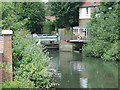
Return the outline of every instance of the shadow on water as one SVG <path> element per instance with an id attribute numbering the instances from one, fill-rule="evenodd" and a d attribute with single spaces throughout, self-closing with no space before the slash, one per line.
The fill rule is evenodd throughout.
<path id="1" fill-rule="evenodd" d="M 52 57 L 51 61 L 51 65 L 53 69 L 54 69 L 57 74 L 56 74 L 58 78 L 57 79 L 60 84 L 59 88 L 118 88 L 118 64 L 115 62 L 107 62 L 103 61 L 100 59 L 88 57 L 82 57 L 84 56 L 80 53 L 70 52 L 60 52 L 56 50 L 57 51 L 49 51 L 50 53 L 50 57 Z"/>

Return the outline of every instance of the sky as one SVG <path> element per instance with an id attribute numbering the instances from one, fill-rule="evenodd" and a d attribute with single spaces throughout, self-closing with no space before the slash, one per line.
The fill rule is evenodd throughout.
<path id="1" fill-rule="evenodd" d="M 41 0 L 46 3 L 49 1 L 47 0 Z"/>

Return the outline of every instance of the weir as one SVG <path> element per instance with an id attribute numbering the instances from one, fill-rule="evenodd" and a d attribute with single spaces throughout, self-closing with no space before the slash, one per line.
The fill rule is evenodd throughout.
<path id="1" fill-rule="evenodd" d="M 49 49 L 54 49 L 54 48 L 58 49 L 59 48 L 60 36 L 59 35 L 55 35 L 43 34 L 37 34 L 35 35 L 34 33 L 33 38 L 37 38 L 38 40 L 37 46 L 38 45 L 42 45 Z"/>

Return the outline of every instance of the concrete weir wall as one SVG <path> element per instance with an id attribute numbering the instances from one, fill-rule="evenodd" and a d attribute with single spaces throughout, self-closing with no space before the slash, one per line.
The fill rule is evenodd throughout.
<path id="1" fill-rule="evenodd" d="M 59 49 L 61 51 L 73 51 L 73 45 L 69 43 L 68 43 L 65 41 L 61 40 L 60 42 Z"/>
<path id="2" fill-rule="evenodd" d="M 62 51 L 73 51 L 73 45 L 72 44 L 67 42 L 66 40 L 70 40 L 71 38 L 72 33 L 71 30 L 67 30 L 64 28 L 58 30 L 61 40 L 60 39 L 59 50 Z"/>

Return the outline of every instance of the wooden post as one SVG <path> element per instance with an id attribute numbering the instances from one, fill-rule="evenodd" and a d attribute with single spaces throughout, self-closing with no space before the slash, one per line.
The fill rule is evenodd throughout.
<path id="1" fill-rule="evenodd" d="M 11 31 L 13 30 L 2 30 L 2 33 L 4 42 L 3 46 L 4 44 L 3 49 L 3 61 L 1 62 L 6 63 L 7 67 L 8 68 L 3 68 L 2 77 L 2 82 L 8 81 L 12 81 L 13 80 L 12 69 L 12 41 L 11 37 L 13 36 L 11 36 L 13 32 Z M 7 73 L 7 71 L 8 71 L 8 72 Z"/>

